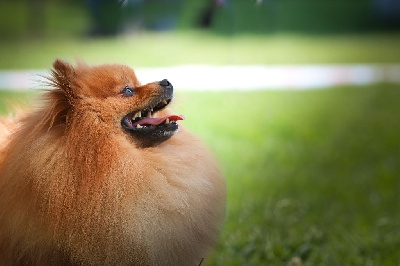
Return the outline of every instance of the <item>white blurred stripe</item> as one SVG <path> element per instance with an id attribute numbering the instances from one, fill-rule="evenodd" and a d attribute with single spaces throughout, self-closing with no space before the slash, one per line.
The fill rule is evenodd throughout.
<path id="1" fill-rule="evenodd" d="M 15 90 L 23 90 L 32 89 L 38 87 L 43 79 L 40 75 L 48 75 L 48 72 L 44 70 L 2 70 L 0 73 L 0 89 Z"/>
<path id="2" fill-rule="evenodd" d="M 169 67 L 149 68 L 139 68 L 135 69 L 136 74 L 142 84 L 159 80 L 166 78 L 173 84 L 176 89 L 187 90 L 229 90 L 233 89 L 240 90 L 277 89 L 306 89 L 323 88 L 336 85 L 353 84 L 360 85 L 384 82 L 393 83 L 400 83 L 400 64 L 370 64 L 364 65 L 360 64 L 358 65 L 280 65 L 268 66 L 264 65 L 242 66 L 223 66 L 189 65 Z M 22 90 L 27 89 L 41 88 L 40 81 L 44 80 L 38 75 L 46 75 L 47 71 L 43 70 L 22 70 L 12 71 L 9 70 L 5 71 L 0 71 L 0 89 Z"/>

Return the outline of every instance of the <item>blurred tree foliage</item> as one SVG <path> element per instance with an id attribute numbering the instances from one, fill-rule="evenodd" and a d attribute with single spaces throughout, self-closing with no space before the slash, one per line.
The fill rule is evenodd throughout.
<path id="1" fill-rule="evenodd" d="M 279 32 L 316 33 L 339 33 L 364 32 L 400 29 L 400 2 L 396 0 L 354 0 L 350 1 L 344 0 L 262 0 L 257 1 L 249 0 L 210 0 L 206 1 L 188 0 L 90 0 L 83 1 L 74 0 L 2 0 L 0 4 L 0 33 L 3 38 L 27 36 L 62 35 L 113 35 L 119 33 L 127 33 L 139 30 L 186 30 L 196 28 L 205 28 L 216 33 L 226 34 L 241 33 L 248 33 L 267 34 Z"/>

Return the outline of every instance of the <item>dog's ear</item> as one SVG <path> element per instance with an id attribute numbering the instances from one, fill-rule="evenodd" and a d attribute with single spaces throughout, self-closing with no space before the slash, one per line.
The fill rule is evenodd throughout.
<path id="1" fill-rule="evenodd" d="M 51 81 L 56 89 L 58 89 L 62 90 L 69 101 L 73 101 L 73 100 L 76 96 L 73 91 L 72 84 L 76 76 L 76 74 L 74 68 L 69 64 L 67 62 L 60 59 L 56 59 L 53 64 L 53 68 L 51 71 Z"/>
<path id="2" fill-rule="evenodd" d="M 50 106 L 45 110 L 46 112 L 43 117 L 44 121 L 43 122 L 47 124 L 48 130 L 54 126 L 60 125 L 64 125 L 68 124 L 70 115 L 74 108 L 74 101 L 78 98 L 74 91 L 74 82 L 76 78 L 76 73 L 75 69 L 71 65 L 64 61 L 60 59 L 56 59 L 53 64 L 53 68 L 50 73 L 50 77 L 46 77 L 47 81 L 46 84 L 52 87 L 44 96 Z"/>

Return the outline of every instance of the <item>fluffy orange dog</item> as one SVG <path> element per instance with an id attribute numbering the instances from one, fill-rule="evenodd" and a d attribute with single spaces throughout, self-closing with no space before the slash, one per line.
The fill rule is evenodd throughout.
<path id="1" fill-rule="evenodd" d="M 138 82 L 132 69 L 121 65 L 104 65 L 91 67 L 81 63 L 74 67 L 63 61 L 55 60 L 49 84 L 54 88 L 44 94 L 47 100 L 43 107 L 25 116 L 14 124 L 0 123 L 0 245 L 0 265 L 198 265 L 215 240 L 224 215 L 225 195 L 225 184 L 212 158 L 196 138 L 178 125 L 176 120 L 183 120 L 183 116 L 169 115 L 165 109 L 173 98 L 173 86 L 166 80 L 143 85 Z"/>

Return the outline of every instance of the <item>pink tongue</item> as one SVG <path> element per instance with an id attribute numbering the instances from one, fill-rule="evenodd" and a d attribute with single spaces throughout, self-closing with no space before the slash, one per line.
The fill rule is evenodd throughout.
<path id="1" fill-rule="evenodd" d="M 170 115 L 162 118 L 144 118 L 133 124 L 133 127 L 136 127 L 138 124 L 143 125 L 158 125 L 162 123 L 167 119 L 176 121 L 179 120 L 183 120 L 186 118 L 182 115 Z"/>

